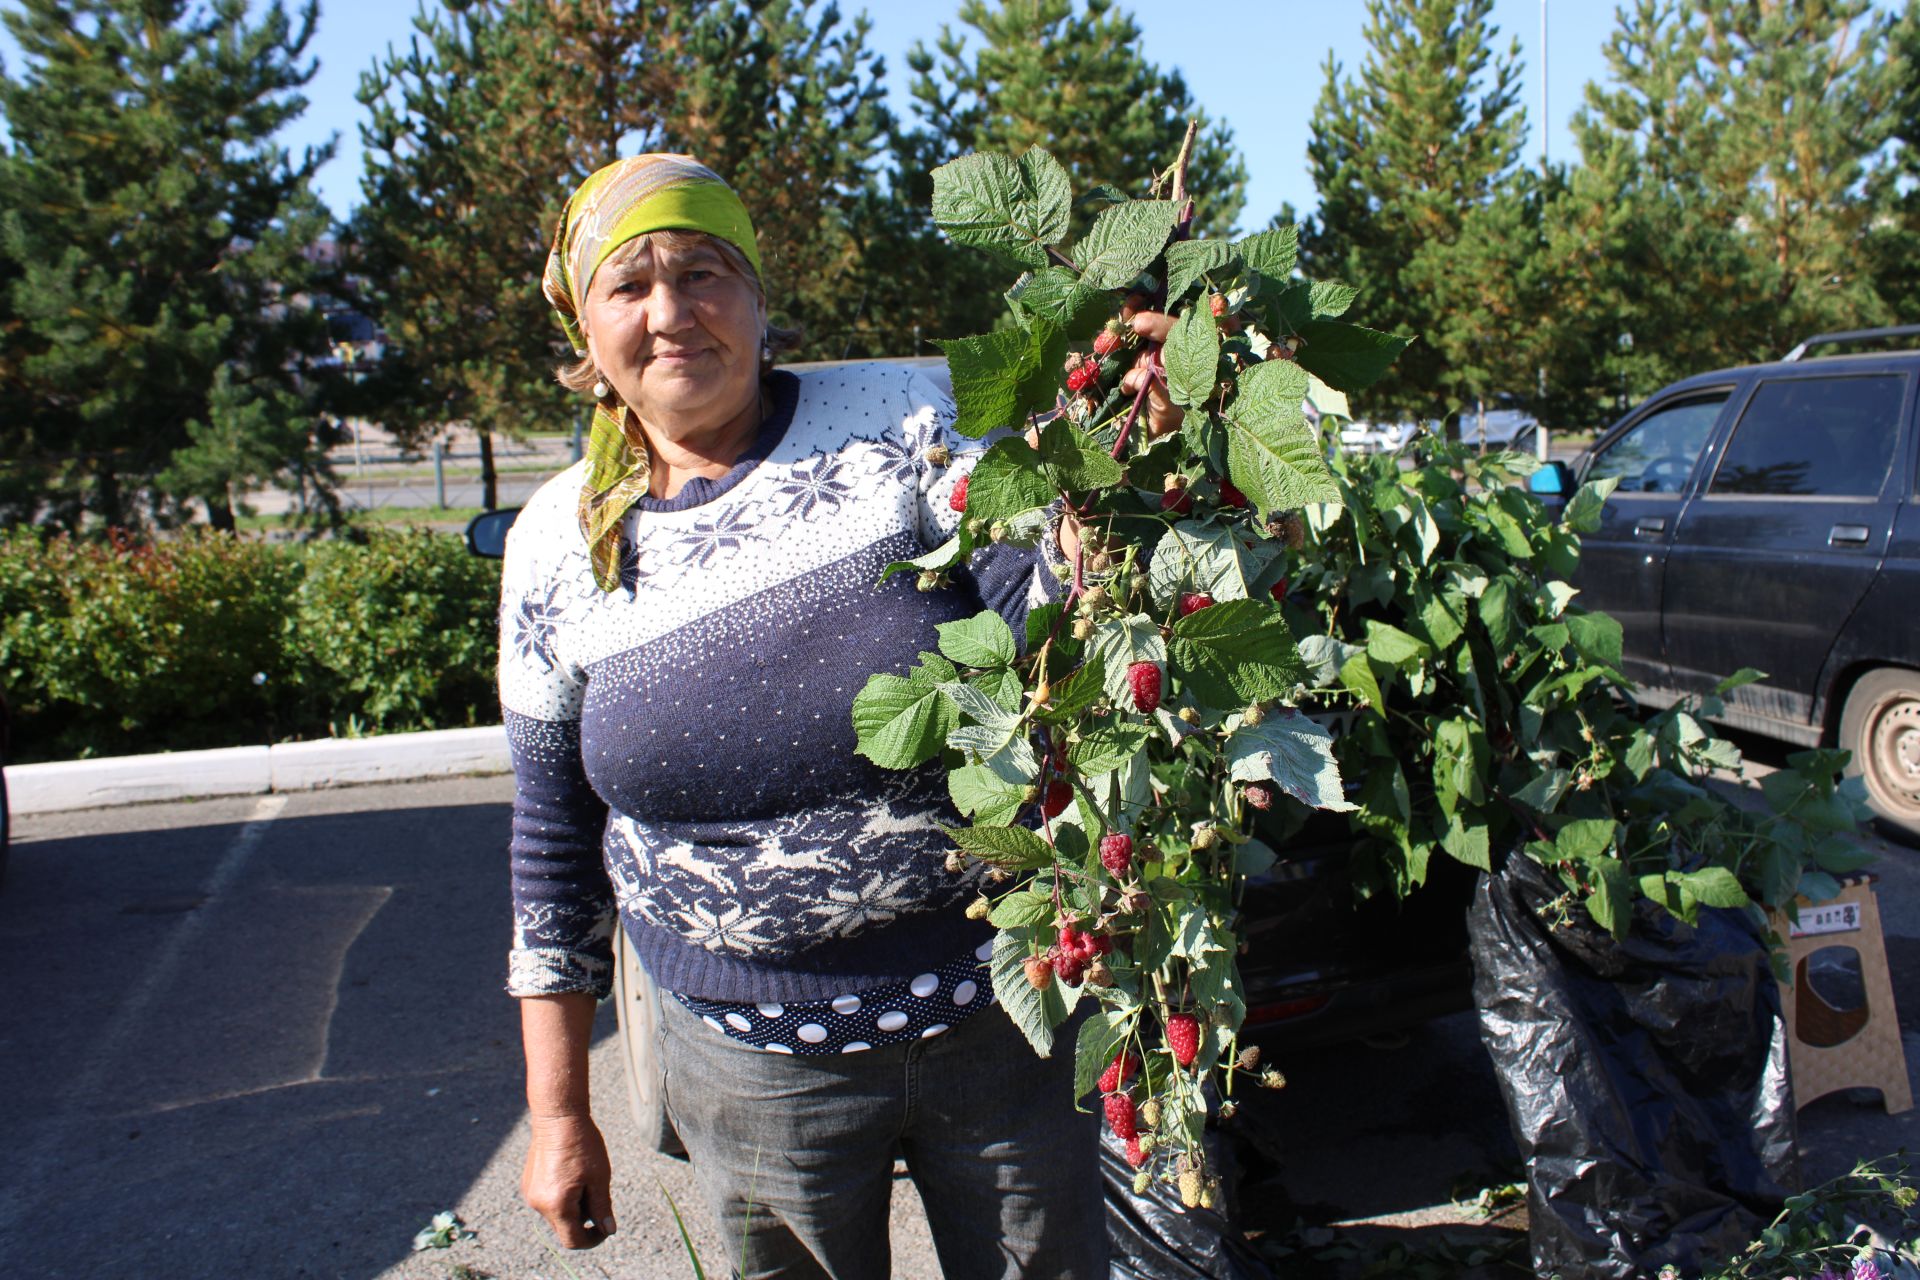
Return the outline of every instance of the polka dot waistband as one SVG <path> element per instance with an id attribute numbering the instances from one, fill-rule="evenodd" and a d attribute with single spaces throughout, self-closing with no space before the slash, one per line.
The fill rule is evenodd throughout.
<path id="1" fill-rule="evenodd" d="M 899 983 L 863 992 L 804 1002 L 743 1004 L 700 999 L 674 992 L 675 998 L 715 1030 L 767 1052 L 806 1055 L 858 1052 L 880 1046 L 939 1036 L 963 1018 L 994 1002 L 988 966 L 992 945 L 990 941 L 971 952 Z"/>

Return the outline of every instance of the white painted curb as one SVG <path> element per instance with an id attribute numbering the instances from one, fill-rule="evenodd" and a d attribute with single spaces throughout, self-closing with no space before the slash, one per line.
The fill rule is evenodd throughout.
<path id="1" fill-rule="evenodd" d="M 395 734 L 359 739 L 333 739 L 262 746 L 9 766 L 5 772 L 10 809 L 17 814 L 36 814 L 159 801 L 306 790 L 457 775 L 506 773 L 512 769 L 504 727 L 487 727 Z"/>

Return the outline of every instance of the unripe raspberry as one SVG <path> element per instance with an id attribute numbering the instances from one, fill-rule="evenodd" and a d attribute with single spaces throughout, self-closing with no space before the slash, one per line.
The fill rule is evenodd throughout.
<path id="1" fill-rule="evenodd" d="M 1146 592 L 1150 584 L 1148 576 L 1143 573 L 1135 573 L 1129 578 L 1128 589 L 1130 595 L 1137 595 Z"/>
<path id="2" fill-rule="evenodd" d="M 1093 614 L 1107 607 L 1111 601 L 1110 593 L 1104 587 L 1096 585 L 1087 588 L 1081 595 L 1077 606 L 1082 613 Z"/>
<path id="3" fill-rule="evenodd" d="M 1151 1098 L 1142 1104 L 1139 1110 L 1140 1119 L 1150 1128 L 1158 1128 L 1162 1112 L 1160 1101 Z"/>
<path id="4" fill-rule="evenodd" d="M 1143 714 L 1151 715 L 1160 705 L 1162 694 L 1162 674 L 1158 665 L 1150 662 L 1136 662 L 1129 666 L 1126 673 L 1127 683 L 1137 708 Z"/>
<path id="5" fill-rule="evenodd" d="M 950 465 L 952 458 L 951 451 L 943 444 L 937 444 L 927 449 L 924 456 L 927 462 L 933 467 L 944 468 Z"/>
<path id="6" fill-rule="evenodd" d="M 1096 960 L 1087 966 L 1086 975 L 1086 982 L 1092 985 L 1111 988 L 1114 984 L 1114 977 L 1109 967 L 1102 960 Z"/>
<path id="7" fill-rule="evenodd" d="M 1151 1175 L 1143 1169 L 1135 1174 L 1132 1183 L 1132 1191 L 1135 1196 L 1144 1196 L 1151 1185 Z M 1131 1150 L 1129 1156 L 1129 1162 L 1132 1163 Z"/>
<path id="8" fill-rule="evenodd" d="M 970 479 L 970 475 L 960 477 L 950 494 L 948 502 L 951 509 L 957 512 L 964 512 L 966 505 L 966 500 Z"/>
<path id="9" fill-rule="evenodd" d="M 1278 1070 L 1270 1068 L 1261 1074 L 1259 1083 L 1263 1088 L 1276 1089 L 1285 1087 L 1287 1082 L 1285 1076 Z"/>
<path id="10" fill-rule="evenodd" d="M 1184 617 L 1214 605 L 1216 601 L 1207 593 L 1181 593 L 1178 604 L 1178 616 Z"/>
<path id="11" fill-rule="evenodd" d="M 1071 802 L 1073 793 L 1070 784 L 1062 780 L 1057 780 L 1047 785 L 1044 802 L 1042 807 L 1043 815 L 1048 819 L 1054 818 L 1066 809 Z"/>
<path id="12" fill-rule="evenodd" d="M 1190 727 L 1198 726 L 1202 718 L 1200 712 L 1192 706 L 1185 706 L 1180 708 L 1178 715 L 1179 720 Z"/>
<path id="13" fill-rule="evenodd" d="M 1256 702 L 1249 705 L 1242 713 L 1242 721 L 1245 726 L 1257 726 L 1263 721 L 1265 713 L 1262 705 Z"/>
<path id="14" fill-rule="evenodd" d="M 1090 638 L 1094 631 L 1095 625 L 1090 618 L 1080 617 L 1075 619 L 1072 628 L 1072 634 L 1075 640 L 1085 641 Z"/>
<path id="15" fill-rule="evenodd" d="M 1201 1207 L 1204 1186 L 1198 1171 L 1189 1170 L 1178 1175 L 1178 1187 L 1182 1202 L 1189 1209 Z"/>
<path id="16" fill-rule="evenodd" d="M 966 909 L 965 914 L 968 919 L 979 921 L 987 919 L 992 909 L 992 903 L 988 898 L 981 896 L 970 903 Z"/>
<path id="17" fill-rule="evenodd" d="M 1236 1064 L 1241 1070 L 1252 1071 L 1258 1067 L 1261 1057 L 1261 1052 L 1258 1046 L 1251 1045 L 1241 1050 L 1236 1060 Z"/>
<path id="18" fill-rule="evenodd" d="M 1209 1183 L 1202 1186 L 1199 1199 L 1199 1208 L 1212 1210 L 1216 1204 L 1216 1193 L 1213 1184 Z"/>
<path id="19" fill-rule="evenodd" d="M 916 577 L 916 589 L 921 592 L 930 592 L 939 588 L 941 584 L 941 576 L 938 572 L 931 570 L 924 570 Z"/>
<path id="20" fill-rule="evenodd" d="M 1231 1120 L 1238 1112 L 1238 1103 L 1230 1099 L 1222 1102 L 1218 1110 L 1218 1116 L 1223 1121 Z"/>
<path id="21" fill-rule="evenodd" d="M 1027 980 L 1037 990 L 1044 991 L 1051 983 L 1054 975 L 1053 966 L 1045 957 L 1033 956 L 1023 960 L 1023 968 Z"/>
<path id="22" fill-rule="evenodd" d="M 967 860 L 965 854 L 956 850 L 948 852 L 945 859 L 945 867 L 948 872 L 956 874 L 964 872 L 967 866 Z"/>
<path id="23" fill-rule="evenodd" d="M 1271 788 L 1261 783 L 1256 782 L 1246 785 L 1243 791 L 1244 800 L 1253 808 L 1262 811 L 1270 810 L 1274 802 L 1274 795 Z"/>
<path id="24" fill-rule="evenodd" d="M 1213 848 L 1218 842 L 1218 836 L 1215 828 L 1209 822 L 1194 825 L 1191 838 L 1191 847 L 1196 850 L 1203 851 Z"/>
<path id="25" fill-rule="evenodd" d="M 996 543 L 1004 541 L 1008 533 L 1008 527 L 1004 521 L 996 520 L 991 523 L 988 529 L 988 536 L 990 540 Z"/>
<path id="26" fill-rule="evenodd" d="M 1099 847 L 1099 855 L 1102 865 L 1117 879 L 1122 879 L 1130 872 L 1132 865 L 1133 843 L 1131 836 L 1123 833 L 1113 833 L 1102 838 Z"/>

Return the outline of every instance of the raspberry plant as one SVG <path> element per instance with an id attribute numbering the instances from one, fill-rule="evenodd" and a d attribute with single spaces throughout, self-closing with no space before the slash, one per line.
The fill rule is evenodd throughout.
<path id="1" fill-rule="evenodd" d="M 1778 813 L 1749 819 L 1700 788 L 1696 775 L 1739 760 L 1684 704 L 1643 725 L 1623 705 L 1618 625 L 1575 608 L 1566 582 L 1607 490 L 1589 485 L 1556 522 L 1516 483 L 1533 464 L 1512 454 L 1483 459 L 1444 444 L 1410 470 L 1394 459 L 1333 459 L 1302 402 L 1362 390 L 1385 372 L 1408 339 L 1343 321 L 1356 291 L 1295 276 L 1295 229 L 1266 230 L 1235 241 L 1198 239 L 1176 165 L 1170 198 L 1131 199 L 1104 187 L 1083 198 L 1106 206 L 1076 245 L 1064 246 L 1074 204 L 1065 170 L 1037 146 L 1018 158 L 973 154 L 934 171 L 934 219 L 953 240 L 991 252 L 1023 272 L 1006 296 L 1012 323 L 993 334 L 944 342 L 962 435 L 1028 423 L 984 452 L 956 499 L 965 513 L 956 537 L 925 556 L 889 567 L 934 588 L 983 541 L 1040 539 L 1063 511 L 1080 521 L 1078 553 L 1061 569 L 1066 599 L 1030 612 L 1023 649 L 996 612 L 940 626 L 939 645 L 905 676 L 873 675 L 853 705 L 860 751 L 885 768 L 944 763 L 963 826 L 951 828 L 953 870 L 988 864 L 972 914 L 997 926 L 992 968 L 996 998 L 1043 1056 L 1082 997 L 1098 1004 L 1077 1032 L 1075 1097 L 1094 1093 L 1141 1179 L 1165 1178 L 1190 1206 L 1213 1202 L 1201 1144 L 1210 1075 L 1283 1083 L 1237 1040 L 1244 1013 L 1235 912 L 1244 886 L 1315 810 L 1346 815 L 1365 891 L 1410 892 L 1438 853 L 1487 870 L 1498 852 L 1521 849 L 1562 873 L 1566 919 L 1577 905 L 1617 935 L 1637 894 L 1675 911 L 1789 901 L 1804 876 L 1849 868 L 1853 802 L 1835 789 L 1836 753 L 1811 753 L 1767 791 Z M 1155 439 L 1146 427 L 1148 388 L 1123 394 L 1120 375 L 1139 362 L 1186 414 L 1181 428 Z M 1141 309 L 1175 317 L 1163 348 L 1121 322 Z"/>

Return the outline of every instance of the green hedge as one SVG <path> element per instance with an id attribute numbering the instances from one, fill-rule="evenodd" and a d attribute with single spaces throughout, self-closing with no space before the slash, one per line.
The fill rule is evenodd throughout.
<path id="1" fill-rule="evenodd" d="M 0 530 L 0 686 L 13 710 L 12 763 L 494 723 L 498 564 L 471 556 L 458 539 L 427 533 L 375 532 L 364 540 L 292 545 L 206 534 L 153 544 L 120 537 L 103 543 Z"/>

